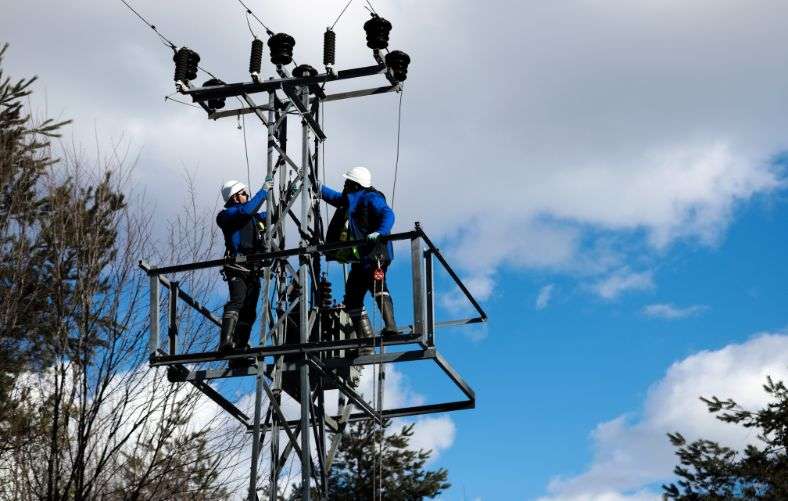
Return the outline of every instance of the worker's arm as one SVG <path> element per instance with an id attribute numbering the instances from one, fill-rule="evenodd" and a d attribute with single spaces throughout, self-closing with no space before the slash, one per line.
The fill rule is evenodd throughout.
<path id="1" fill-rule="evenodd" d="M 260 209 L 267 196 L 267 192 L 263 187 L 249 200 L 242 204 L 236 204 L 229 207 L 220 213 L 220 216 L 223 220 L 228 221 L 240 217 L 248 217 L 257 213 Z"/>
<path id="2" fill-rule="evenodd" d="M 389 235 L 394 225 L 395 217 L 393 210 L 388 206 L 384 198 L 378 194 L 374 194 L 370 198 L 369 202 L 373 210 L 380 215 L 381 222 L 379 227 L 373 230 L 381 235 Z"/>
<path id="3" fill-rule="evenodd" d="M 343 198 L 341 193 L 334 190 L 324 185 L 321 188 L 321 197 L 325 202 L 334 207 L 339 207 Z"/>

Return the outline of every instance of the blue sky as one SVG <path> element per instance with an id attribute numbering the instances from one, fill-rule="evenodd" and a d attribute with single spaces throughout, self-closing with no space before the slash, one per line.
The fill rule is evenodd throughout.
<path id="1" fill-rule="evenodd" d="M 588 433 L 598 424 L 622 414 L 639 415 L 649 387 L 663 377 L 671 364 L 702 350 L 717 350 L 729 344 L 747 342 L 755 332 L 784 330 L 787 272 L 782 261 L 788 246 L 784 224 L 788 209 L 783 197 L 768 201 L 759 200 L 740 208 L 723 242 L 712 248 L 679 247 L 663 260 L 654 279 L 660 284 L 652 290 L 635 293 L 611 303 L 592 296 L 575 280 L 547 274 L 503 270 L 494 295 L 485 303 L 490 315 L 489 337 L 475 344 L 456 340 L 442 350 L 460 366 L 479 394 L 478 410 L 454 415 L 459 431 L 454 447 L 445 452 L 438 463 L 449 468 L 456 485 L 448 499 L 459 499 L 464 491 L 468 499 L 510 499 L 513 492 L 521 499 L 534 499 L 543 494 L 551 476 L 577 474 L 585 470 L 592 461 L 594 450 Z M 688 318 L 670 320 L 645 316 L 643 309 L 647 304 L 670 303 L 680 306 L 703 305 L 705 310 Z M 545 283 L 555 284 L 555 296 L 543 310 L 535 309 L 536 291 Z M 703 407 L 698 400 L 689 400 L 686 405 Z"/>
<path id="2" fill-rule="evenodd" d="M 478 408 L 419 423 L 418 445 L 436 447 L 435 465 L 448 467 L 453 486 L 444 499 L 541 499 L 553 501 L 614 501 L 656 499 L 659 482 L 670 478 L 672 457 L 663 433 L 679 428 L 742 445 L 753 438 L 710 422 L 696 396 L 716 392 L 757 407 L 763 401 L 757 386 L 767 373 L 786 375 L 788 344 L 786 309 L 786 172 L 788 116 L 785 111 L 788 66 L 781 64 L 788 39 L 783 26 L 788 6 L 764 0 L 568 1 L 377 1 L 376 8 L 393 23 L 392 48 L 402 48 L 413 57 L 404 98 L 395 230 L 405 231 L 418 219 L 482 301 L 491 319 L 486 328 L 439 333 L 439 348 L 476 389 Z M 0 32 L 11 45 L 5 68 L 14 76 L 38 74 L 36 109 L 76 120 L 67 139 L 90 150 L 97 139 L 105 145 L 121 139 L 139 158 L 131 180 L 157 212 L 157 233 L 179 212 L 184 171 L 192 176 L 201 211 L 209 214 L 218 207 L 218 188 L 227 177 L 246 179 L 242 135 L 234 121 L 210 122 L 197 110 L 162 100 L 172 92 L 170 52 L 118 2 L 33 0 L 23 3 L 3 0 Z M 137 0 L 134 4 L 174 41 L 199 50 L 203 64 L 227 81 L 245 80 L 250 36 L 242 12 L 234 2 Z M 375 185 L 389 195 L 393 181 L 397 99 L 393 94 L 326 106 L 326 182 L 339 186 L 344 168 L 364 163 L 373 170 Z M 250 4 L 273 29 L 294 35 L 298 61 L 320 62 L 322 33 L 344 4 L 344 0 L 269 2 L 259 0 Z M 371 64 L 360 27 L 369 14 L 355 1 L 337 26 L 339 68 Z M 429 378 L 428 370 L 404 368 L 390 394 L 399 402 L 442 397 L 447 388 Z M 400 320 L 407 321 L 406 254 L 401 251 L 391 276 Z M 252 185 L 262 183 L 265 149 L 255 125 L 248 122 Z M 455 315 L 450 294 L 441 314 Z"/>

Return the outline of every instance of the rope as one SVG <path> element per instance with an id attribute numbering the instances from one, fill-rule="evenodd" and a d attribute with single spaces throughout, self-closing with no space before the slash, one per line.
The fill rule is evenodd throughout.
<path id="1" fill-rule="evenodd" d="M 404 95 L 404 90 L 400 91 L 400 92 L 397 116 L 396 150 L 394 170 L 395 170 L 391 199 L 391 208 L 394 209 L 395 201 L 396 188 L 398 176 L 398 167 L 400 152 L 401 119 L 403 97 Z"/>
<path id="2" fill-rule="evenodd" d="M 383 398 L 385 374 L 385 365 L 380 361 L 373 365 L 373 392 L 374 406 L 378 412 L 378 414 L 381 424 L 379 430 L 380 434 L 378 440 L 378 452 L 373 463 L 374 472 L 373 477 L 373 499 L 383 499 L 383 488 L 382 484 L 383 474 L 383 448 L 385 433 L 385 426 L 383 423 Z M 373 307 L 373 312 L 379 308 L 378 304 L 378 294 L 383 291 L 383 281 L 378 281 L 373 279 L 373 301 L 378 308 Z M 384 352 L 384 345 L 382 333 L 378 340 L 381 356 Z M 377 315 L 373 313 L 373 326 L 377 323 L 376 320 Z"/>
<path id="3" fill-rule="evenodd" d="M 333 29 L 336 25 L 347 9 L 352 2 L 354 0 L 348 0 L 344 7 L 334 22 L 329 29 L 329 30 L 333 31 Z"/>

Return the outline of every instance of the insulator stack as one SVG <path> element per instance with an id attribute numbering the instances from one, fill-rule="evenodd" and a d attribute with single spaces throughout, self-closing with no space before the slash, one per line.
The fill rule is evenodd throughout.
<path id="1" fill-rule="evenodd" d="M 317 70 L 313 67 L 307 64 L 303 64 L 294 68 L 292 73 L 294 77 L 300 78 L 313 77 L 317 75 Z"/>
<path id="2" fill-rule="evenodd" d="M 261 71 L 262 58 L 264 45 L 262 40 L 255 38 L 252 42 L 251 47 L 251 51 L 249 67 L 249 72 L 250 74 L 259 76 Z"/>
<path id="3" fill-rule="evenodd" d="M 327 277 L 322 277 L 319 284 L 320 298 L 320 303 L 321 307 L 326 308 L 331 308 L 333 300 L 332 295 L 332 284 L 325 278 Z"/>
<path id="4" fill-rule="evenodd" d="M 392 78 L 398 82 L 406 81 L 408 66 L 410 62 L 410 58 L 406 53 L 396 50 L 387 54 L 385 58 L 386 65 L 388 68 Z"/>
<path id="5" fill-rule="evenodd" d="M 173 59 L 175 63 L 175 68 L 174 79 L 177 83 L 179 81 L 186 82 L 196 79 L 198 66 L 200 60 L 200 56 L 196 52 L 191 50 L 186 47 L 182 47 L 174 54 Z"/>
<path id="6" fill-rule="evenodd" d="M 324 34 L 324 41 L 323 62 L 324 66 L 329 67 L 335 65 L 336 39 L 336 33 L 329 28 Z"/>
<path id="7" fill-rule="evenodd" d="M 294 38 L 285 33 L 277 33 L 269 38 L 268 43 L 270 54 L 271 62 L 276 65 L 286 65 L 292 63 L 293 49 L 295 42 Z"/>
<path id="8" fill-rule="evenodd" d="M 215 110 L 223 108 L 225 105 L 225 97 L 218 97 L 216 98 L 212 98 L 207 101 L 207 106 L 210 108 Z M 221 80 L 213 78 L 204 82 L 203 87 L 215 86 L 226 84 Z"/>
<path id="9" fill-rule="evenodd" d="M 378 50 L 388 48 L 389 34 L 392 27 L 391 23 L 387 20 L 372 13 L 372 18 L 367 21 L 363 26 L 364 31 L 366 32 L 367 46 L 371 49 Z"/>

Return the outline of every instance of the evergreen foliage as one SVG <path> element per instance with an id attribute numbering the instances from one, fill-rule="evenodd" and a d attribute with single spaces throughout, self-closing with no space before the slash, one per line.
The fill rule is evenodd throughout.
<path id="1" fill-rule="evenodd" d="M 26 369 L 39 370 L 51 363 L 51 331 L 46 318 L 50 299 L 45 289 L 41 286 L 46 278 L 43 274 L 47 262 L 45 247 L 40 230 L 47 217 L 47 207 L 50 201 L 40 188 L 48 167 L 57 161 L 49 154 L 49 139 L 58 136 L 61 127 L 68 122 L 58 122 L 48 119 L 35 126 L 23 106 L 24 99 L 31 94 L 31 87 L 37 78 L 22 79 L 14 81 L 3 73 L 2 61 L 8 47 L 7 43 L 0 50 L 0 365 L 3 369 L 0 373 L 0 430 L 7 432 L 10 427 L 16 428 L 25 426 L 25 420 L 16 401 L 9 396 L 19 373 Z"/>
<path id="2" fill-rule="evenodd" d="M 394 501 L 413 501 L 437 496 L 450 487 L 447 470 L 443 468 L 431 471 L 424 468 L 433 451 L 415 450 L 408 447 L 413 433 L 414 424 L 403 426 L 398 433 L 386 434 L 370 419 L 351 424 L 343 435 L 335 458 L 328 476 L 328 499 L 343 501 L 377 498 Z M 296 488 L 290 500 L 300 499 L 300 489 Z"/>
<path id="3" fill-rule="evenodd" d="M 673 471 L 681 479 L 663 487 L 665 498 L 685 501 L 718 500 L 750 500 L 779 501 L 788 499 L 788 390 L 782 381 L 775 382 L 769 377 L 763 389 L 772 398 L 765 408 L 755 411 L 745 410 L 731 399 L 721 400 L 715 396 L 710 399 L 701 398 L 716 418 L 723 422 L 742 426 L 757 432 L 758 445 L 749 445 L 742 451 L 737 451 L 713 441 L 700 439 L 690 443 L 679 432 L 668 434 L 670 441 L 677 449 L 676 453 L 680 461 Z"/>

